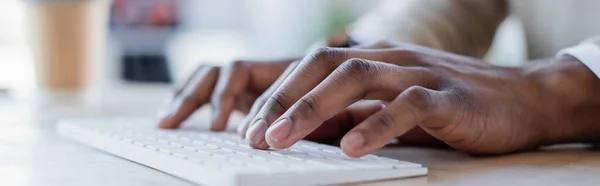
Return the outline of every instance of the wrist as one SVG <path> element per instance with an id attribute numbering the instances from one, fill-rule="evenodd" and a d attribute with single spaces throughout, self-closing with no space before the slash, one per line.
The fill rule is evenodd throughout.
<path id="1" fill-rule="evenodd" d="M 544 62 L 545 63 L 532 63 L 531 65 L 524 67 L 527 77 L 533 79 L 539 83 L 542 88 L 542 93 L 545 103 L 540 103 L 548 109 L 545 114 L 549 119 L 547 123 L 541 125 L 543 127 L 539 141 L 541 145 L 548 145 L 552 144 L 581 142 L 586 143 L 596 142 L 600 141 L 600 108 L 600 79 L 594 75 L 590 69 L 576 59 L 571 57 L 562 57 L 562 58 Z"/>

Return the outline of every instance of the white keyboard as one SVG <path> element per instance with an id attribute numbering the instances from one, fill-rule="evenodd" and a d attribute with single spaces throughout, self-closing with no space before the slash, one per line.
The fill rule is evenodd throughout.
<path id="1" fill-rule="evenodd" d="M 156 124 L 153 120 L 139 119 L 72 119 L 60 121 L 58 128 L 59 134 L 99 149 L 195 183 L 205 185 L 253 186 L 258 185 L 321 185 L 351 183 L 397 178 L 420 176 L 427 174 L 427 169 L 418 164 L 372 155 L 368 155 L 361 158 L 350 158 L 343 154 L 340 148 L 307 141 L 301 141 L 288 149 L 282 150 L 256 150 L 249 147 L 247 143 L 236 134 L 223 132 L 210 132 L 191 129 L 169 130 L 156 129 Z"/>

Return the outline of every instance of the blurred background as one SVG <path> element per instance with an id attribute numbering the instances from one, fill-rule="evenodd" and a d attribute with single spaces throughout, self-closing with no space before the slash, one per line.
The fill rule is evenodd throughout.
<path id="1" fill-rule="evenodd" d="M 97 3 L 92 6 L 101 6 L 109 9 L 106 32 L 99 32 L 106 41 L 95 43 L 104 45 L 105 49 L 94 48 L 103 51 L 100 57 L 103 61 L 93 60 L 99 63 L 94 65 L 96 83 L 107 84 L 125 82 L 156 83 L 172 83 L 186 75 L 201 62 L 217 64 L 241 58 L 274 58 L 288 56 L 297 56 L 303 54 L 311 44 L 342 28 L 371 7 L 376 5 L 377 1 L 350 1 L 334 0 L 330 1 L 312 0 L 301 1 L 287 0 L 255 0 L 251 1 L 233 0 L 105 0 L 105 3 Z M 35 46 L 30 46 L 42 37 L 52 37 L 33 32 L 52 29 L 39 26 L 51 20 L 40 20 L 40 13 L 39 6 L 52 6 L 60 1 L 47 1 L 1 0 L 0 6 L 0 87 L 4 90 L 30 91 L 36 89 L 34 63 Z M 83 23 L 74 22 L 70 24 L 89 24 L 96 21 L 105 22 L 91 18 Z"/>
<path id="2" fill-rule="evenodd" d="M 43 66 L 52 63 L 62 63 L 59 54 L 68 55 L 83 54 L 71 58 L 89 61 L 90 74 L 76 74 L 65 78 L 76 79 L 88 79 L 84 82 L 70 82 L 76 87 L 82 84 L 91 85 L 97 89 L 106 89 L 110 87 L 135 84 L 167 86 L 184 78 L 199 64 L 223 64 L 236 59 L 263 59 L 303 55 L 312 44 L 345 27 L 377 4 L 377 0 L 362 1 L 334 0 L 254 0 L 250 1 L 234 0 L 89 0 L 72 1 L 50 0 L 1 0 L 0 8 L 0 90 L 19 96 L 27 96 L 39 90 L 40 81 L 47 81 L 57 72 L 64 76 L 60 69 L 54 69 L 48 74 L 52 67 Z M 525 58 L 519 20 L 509 18 L 501 28 L 489 58 L 498 64 L 513 65 Z M 80 32 L 57 34 L 61 28 L 76 25 Z M 83 46 L 81 51 L 70 50 L 66 45 Z M 90 40 L 85 43 L 64 43 L 72 40 Z M 45 82 L 51 86 L 63 87 L 66 85 Z M 55 62 L 43 61 L 37 58 L 47 58 Z M 58 4 L 82 4 L 78 5 L 56 5 Z"/>

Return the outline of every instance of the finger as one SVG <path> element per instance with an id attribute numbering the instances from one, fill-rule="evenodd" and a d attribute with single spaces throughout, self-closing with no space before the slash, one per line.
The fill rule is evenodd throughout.
<path id="1" fill-rule="evenodd" d="M 251 61 L 247 63 L 247 67 L 249 70 L 250 75 L 248 89 L 249 89 L 247 94 L 242 95 L 241 100 L 237 100 L 237 108 L 247 115 L 242 123 L 238 124 L 237 131 L 243 139 L 250 124 L 250 121 L 256 114 L 265 101 L 264 96 L 256 96 L 261 94 L 264 95 L 269 96 L 275 89 L 284 80 L 297 64 L 299 60 L 291 59 L 282 59 L 284 60 L 264 61 Z"/>
<path id="2" fill-rule="evenodd" d="M 263 96 L 259 96 L 253 104 L 248 113 L 240 125 L 238 125 L 237 132 L 240 136 L 240 137 L 245 138 L 246 134 L 247 131 L 250 126 L 251 122 L 250 121 L 258 111 L 259 108 L 266 102 L 264 97 Z"/>
<path id="3" fill-rule="evenodd" d="M 160 128 L 176 128 L 202 105 L 208 102 L 218 76 L 219 71 L 217 67 L 208 67 L 208 66 L 199 70 L 198 72 L 190 82 L 190 84 L 183 89 L 179 95 L 174 98 L 165 115 L 161 120 L 159 124 Z"/>
<path id="4" fill-rule="evenodd" d="M 435 76 L 427 70 L 420 68 L 406 68 L 380 62 L 361 60 L 363 59 L 350 59 L 339 67 L 329 76 L 315 88 L 301 98 L 283 114 L 267 132 L 267 136 L 266 140 L 269 145 L 276 148 L 287 148 L 305 137 L 317 128 L 325 121 L 339 113 L 352 104 L 362 99 L 393 100 L 395 96 L 407 88 L 415 85 L 431 87 L 434 84 Z"/>
<path id="5" fill-rule="evenodd" d="M 256 116 L 260 109 L 266 102 L 267 100 L 272 94 L 283 82 L 296 67 L 298 65 L 299 61 L 295 61 L 291 63 L 286 67 L 286 68 L 276 80 L 276 81 L 271 84 L 268 89 L 263 92 L 261 96 L 258 97 L 252 106 L 249 112 L 242 123 L 238 129 L 238 134 L 240 134 L 242 138 L 245 138 L 247 130 L 250 127 L 252 119 Z"/>
<path id="6" fill-rule="evenodd" d="M 345 135 L 341 142 L 341 147 L 345 154 L 352 157 L 359 157 L 371 153 L 377 149 L 383 147 L 396 137 L 401 135 L 412 129 L 420 124 L 426 119 L 435 113 L 435 109 L 443 97 L 440 94 L 440 92 L 418 86 L 414 86 L 402 92 L 398 97 L 382 110 L 374 114 L 358 125 Z"/>
<path id="7" fill-rule="evenodd" d="M 314 141 L 322 143 L 331 144 L 338 142 L 339 146 L 339 140 L 349 131 L 355 126 L 374 113 L 375 113 L 383 108 L 383 104 L 379 101 L 371 100 L 362 100 L 355 103 L 348 107 L 343 111 L 337 114 L 333 117 L 329 119 L 303 139 Z"/>
<path id="8" fill-rule="evenodd" d="M 276 81 L 271 84 L 268 89 L 263 92 L 261 96 L 259 96 L 253 104 L 241 125 L 239 125 L 237 131 L 243 139 L 244 137 L 245 139 L 247 131 L 251 124 L 253 119 L 259 111 L 262 106 L 266 103 L 266 99 L 271 96 L 271 95 L 276 89 L 289 75 L 296 67 L 300 61 L 295 61 L 290 63 L 286 68 L 276 80 Z"/>
<path id="9" fill-rule="evenodd" d="M 316 86 L 341 64 L 345 61 L 351 58 L 360 58 L 378 61 L 383 60 L 390 55 L 383 55 L 389 51 L 377 50 L 340 49 L 338 48 L 322 48 L 308 55 L 302 61 L 290 75 L 275 91 L 269 98 L 252 121 L 252 123 L 261 122 L 265 122 L 268 127 L 270 125 L 293 104 L 301 97 Z M 257 130 L 257 133 L 247 132 L 246 136 L 253 136 L 257 135 L 256 139 L 264 138 L 265 131 Z"/>
<path id="10" fill-rule="evenodd" d="M 187 89 L 190 89 L 190 86 L 197 86 L 191 82 L 193 81 L 197 81 L 197 77 L 205 74 L 200 73 L 200 71 L 204 68 L 211 68 L 210 66 L 204 65 L 200 65 L 192 71 L 189 75 L 185 76 L 186 78 L 178 83 L 177 84 L 172 96 L 172 97 L 169 98 L 165 104 L 163 109 L 162 107 L 159 113 L 159 117 L 164 118 L 170 114 L 171 114 L 176 111 L 173 110 L 178 108 L 175 107 L 175 102 L 179 100 L 176 99 L 181 96 L 182 92 Z M 193 82 L 193 83 L 197 83 L 198 82 Z"/>
<path id="11" fill-rule="evenodd" d="M 249 113 L 246 117 L 242 125 L 238 128 L 238 132 L 244 139 L 249 128 L 250 128 L 252 123 L 252 119 L 256 116 L 260 109 L 266 102 L 267 100 L 283 82 L 293 71 L 299 63 L 299 60 L 290 64 L 276 81 L 261 95 L 253 105 Z M 256 148 L 263 149 L 269 148 L 263 138 L 255 138 L 253 139 L 248 139 L 249 143 Z M 257 131 L 254 128 L 253 131 Z"/>
<path id="12" fill-rule="evenodd" d="M 257 100 L 258 96 L 256 94 L 248 92 L 245 92 L 238 96 L 236 100 L 236 104 L 235 109 L 239 111 L 244 114 L 248 114 L 249 113 L 253 103 Z"/>
<path id="13" fill-rule="evenodd" d="M 193 86 L 195 85 L 190 85 L 196 78 L 199 75 L 201 75 L 200 71 L 204 68 L 210 68 L 210 66 L 203 65 L 199 65 L 197 68 L 192 71 L 182 83 L 178 85 L 174 92 L 173 97 L 177 97 L 178 96 L 189 86 Z"/>
<path id="14" fill-rule="evenodd" d="M 242 61 L 235 61 L 228 66 L 220 69 L 219 77 L 215 87 L 214 92 L 211 97 L 211 102 L 213 109 L 213 119 L 211 125 L 211 130 L 216 131 L 221 131 L 225 129 L 229 118 L 236 106 L 236 100 L 244 91 L 248 84 L 250 74 Z"/>

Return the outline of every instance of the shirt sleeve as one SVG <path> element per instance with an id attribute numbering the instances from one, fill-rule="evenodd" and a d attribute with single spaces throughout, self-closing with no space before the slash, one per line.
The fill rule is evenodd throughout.
<path id="1" fill-rule="evenodd" d="M 362 16 L 349 28 L 348 33 L 356 42 L 361 43 L 380 40 L 387 40 L 395 42 L 407 42 L 449 52 L 480 58 L 486 54 L 494 38 L 497 28 L 508 14 L 508 0 L 454 0 L 450 1 L 444 0 L 382 0 L 377 7 Z"/>
<path id="2" fill-rule="evenodd" d="M 561 57 L 567 55 L 574 57 L 585 65 L 600 79 L 600 35 L 591 39 L 586 40 L 576 46 L 564 49 L 558 52 L 557 57 Z"/>

